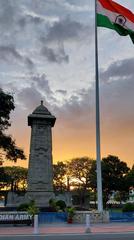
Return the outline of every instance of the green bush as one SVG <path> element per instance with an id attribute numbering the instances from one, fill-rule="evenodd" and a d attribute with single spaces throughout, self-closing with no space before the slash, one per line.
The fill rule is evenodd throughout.
<path id="1" fill-rule="evenodd" d="M 126 203 L 123 207 L 122 211 L 125 212 L 130 212 L 134 211 L 134 204 L 132 203 Z"/>
<path id="2" fill-rule="evenodd" d="M 49 201 L 49 205 L 53 210 L 53 211 L 57 212 L 57 207 L 55 199 L 51 198 Z"/>
<path id="3" fill-rule="evenodd" d="M 69 219 L 72 219 L 75 214 L 75 208 L 71 207 L 67 207 L 66 209 L 67 215 Z"/>
<path id="4" fill-rule="evenodd" d="M 27 211 L 28 207 L 29 207 L 29 203 L 24 203 L 20 204 L 17 208 L 17 211 Z"/>
<path id="5" fill-rule="evenodd" d="M 39 213 L 39 210 L 36 205 L 34 200 L 32 200 L 28 203 L 25 203 L 21 204 L 17 207 L 17 211 L 27 211 L 30 215 L 34 216 L 34 215 Z"/>
<path id="6" fill-rule="evenodd" d="M 57 200 L 56 202 L 56 199 L 51 198 L 49 201 L 49 205 L 53 210 L 53 211 L 57 212 L 61 210 L 62 211 L 64 211 L 66 207 L 66 203 L 62 200 Z"/>
<path id="7" fill-rule="evenodd" d="M 66 203 L 62 200 L 58 200 L 57 202 L 56 200 L 56 206 L 58 206 L 60 210 L 64 211 L 66 207 Z"/>
<path id="8" fill-rule="evenodd" d="M 39 213 L 39 209 L 36 205 L 34 200 L 32 200 L 29 204 L 28 209 L 27 207 L 27 212 L 34 217 L 34 215 L 38 214 Z"/>

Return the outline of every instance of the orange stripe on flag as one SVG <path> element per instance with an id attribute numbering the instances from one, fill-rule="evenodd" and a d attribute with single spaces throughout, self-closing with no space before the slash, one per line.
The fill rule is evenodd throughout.
<path id="1" fill-rule="evenodd" d="M 100 3 L 104 8 L 113 12 L 119 13 L 119 14 L 124 16 L 130 20 L 132 22 L 134 22 L 134 15 L 130 10 L 115 2 L 111 0 L 98 0 Z"/>

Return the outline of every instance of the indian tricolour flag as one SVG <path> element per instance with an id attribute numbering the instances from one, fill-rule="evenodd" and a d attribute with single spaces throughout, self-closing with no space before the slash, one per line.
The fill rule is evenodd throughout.
<path id="1" fill-rule="evenodd" d="M 108 28 L 113 29 L 123 36 L 129 35 L 133 42 L 134 44 L 134 15 L 130 10 L 111 0 L 97 0 L 97 26 L 105 27 Z"/>

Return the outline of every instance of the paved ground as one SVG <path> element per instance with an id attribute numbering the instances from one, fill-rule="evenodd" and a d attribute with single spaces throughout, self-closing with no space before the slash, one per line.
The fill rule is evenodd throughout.
<path id="1" fill-rule="evenodd" d="M 51 234 L 45 235 L 47 234 L 33 235 L 13 235 L 9 236 L 4 235 L 0 235 L 0 240 L 45 240 L 43 239 L 48 240 L 126 240 L 126 239 L 130 240 L 134 240 L 134 233 L 125 233 L 121 234 L 117 233 L 110 234 L 112 233 L 101 233 L 95 234 L 91 233 L 89 234 Z"/>
<path id="2" fill-rule="evenodd" d="M 60 224 L 45 224 L 41 226 L 40 225 L 39 232 L 41 234 L 62 234 L 66 233 L 73 234 L 84 234 L 86 229 L 86 226 L 81 224 L 65 224 L 67 223 L 62 224 L 58 223 Z M 91 233 L 118 233 L 133 232 L 134 234 L 134 222 L 132 223 L 117 223 L 99 224 L 92 224 L 90 228 L 91 229 Z M 32 227 L 21 225 L 23 226 L 8 226 L 0 225 L 0 235 L 10 235 L 10 236 L 18 234 L 18 235 L 29 234 L 33 234 L 34 232 L 34 228 Z"/>

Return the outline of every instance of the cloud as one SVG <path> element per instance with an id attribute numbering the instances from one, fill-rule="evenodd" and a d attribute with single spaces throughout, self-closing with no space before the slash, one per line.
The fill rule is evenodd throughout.
<path id="1" fill-rule="evenodd" d="M 64 47 L 56 49 L 57 50 L 44 46 L 41 50 L 41 54 L 50 62 L 57 63 L 61 64 L 60 63 L 64 62 L 68 63 L 69 61 L 69 57 L 65 52 Z"/>
<path id="2" fill-rule="evenodd" d="M 32 78 L 31 79 L 33 83 L 36 83 L 37 88 L 38 88 L 44 92 L 47 96 L 51 96 L 53 93 L 51 89 L 50 88 L 49 83 L 45 74 L 40 75 L 39 74 L 32 76 Z"/>
<path id="3" fill-rule="evenodd" d="M 22 105 L 24 108 L 29 109 L 34 109 L 35 107 L 36 106 L 40 104 L 40 100 L 41 101 L 43 96 L 42 95 L 34 86 L 30 86 L 32 87 L 29 87 L 22 89 L 18 95 L 17 96 L 18 100 L 21 106 Z"/>
<path id="4" fill-rule="evenodd" d="M 57 16 L 50 16 L 46 14 L 44 15 L 45 14 L 41 14 L 41 10 L 43 9 L 40 9 L 39 13 L 37 13 L 37 9 L 33 9 L 35 10 L 25 8 L 23 12 L 24 14 L 24 16 L 21 21 L 22 21 L 22 26 L 23 24 L 23 20 L 25 16 L 25 21 L 26 19 L 25 23 L 32 23 L 36 25 L 44 23 L 46 24 L 47 23 L 51 25 L 52 24 L 58 21 L 59 21 L 59 17 Z"/>
<path id="5" fill-rule="evenodd" d="M 91 89 L 89 90 L 81 89 L 81 91 L 78 91 L 67 100 L 66 100 L 62 106 L 58 107 L 55 106 L 54 111 L 57 117 L 57 118 L 62 119 L 63 123 L 64 123 L 65 127 L 68 127 L 72 129 L 76 129 L 77 132 L 77 128 L 80 129 L 78 128 L 86 129 L 87 125 L 92 125 L 94 116 L 93 102 L 93 94 Z"/>
<path id="6" fill-rule="evenodd" d="M 35 13 L 36 12 L 28 11 L 30 12 L 25 12 L 25 18 L 27 22 L 27 23 L 31 23 L 38 24 L 42 23 L 43 19 L 44 21 L 43 17 Z"/>
<path id="7" fill-rule="evenodd" d="M 112 142 L 112 138 L 114 138 L 114 144 L 112 143 L 115 148 L 119 145 L 123 144 L 126 145 L 131 141 L 132 133 L 134 130 L 133 121 L 134 123 L 134 112 L 132 111 L 133 107 L 134 97 L 134 78 L 133 67 L 134 59 L 133 58 L 129 59 L 126 59 L 112 63 L 107 69 L 100 74 L 101 78 L 100 79 L 100 103 L 101 121 L 102 133 L 104 139 L 109 139 L 109 142 Z M 131 149 L 131 142 L 130 147 Z"/>
<path id="8" fill-rule="evenodd" d="M 99 74 L 101 75 L 100 82 L 100 101 L 101 123 L 104 132 L 108 131 L 112 134 L 113 129 L 115 129 L 116 133 L 119 131 L 121 135 L 124 132 L 130 131 L 131 127 L 133 129 L 134 116 L 134 112 L 132 111 L 133 107 L 134 97 L 134 76 L 133 67 L 134 59 L 126 59 L 121 61 L 117 61 L 113 63 L 104 71 Z M 54 108 L 58 118 L 62 118 L 64 123 L 65 124 L 73 129 L 75 127 L 76 128 L 81 126 L 85 129 L 89 124 L 89 127 L 93 127 L 95 120 L 95 90 L 93 84 L 90 89 L 82 89 L 74 93 L 70 98 L 65 100 L 62 106 Z M 114 78 L 117 81 L 109 81 Z M 105 79 L 108 81 L 101 81 Z M 123 75 L 122 70 L 124 73 Z"/>
<path id="9" fill-rule="evenodd" d="M 44 100 L 44 104 L 57 119 L 54 130 L 54 147 L 55 145 L 58 150 L 62 144 L 62 149 L 58 151 L 58 156 L 60 159 L 71 150 L 74 155 L 78 154 L 79 156 L 85 153 L 88 154 L 93 153 L 95 146 L 95 90 L 93 84 L 90 89 L 86 89 L 76 90 L 71 97 L 65 100 L 62 105 L 53 99 L 54 94 L 47 79 L 46 74 L 43 75 L 36 75 L 31 77 L 31 85 L 22 89 L 18 95 L 18 107 L 24 107 L 27 111 L 27 115 L 31 113 L 40 103 L 40 100 Z M 109 154 L 117 154 L 119 157 L 122 152 L 125 159 L 127 160 L 127 155 L 131 151 L 133 139 L 133 133 L 134 129 L 133 125 L 134 119 L 133 105 L 134 99 L 134 84 L 133 77 L 127 79 L 122 79 L 122 75 L 120 71 L 120 64 L 115 64 L 113 69 L 114 73 L 114 78 L 118 76 L 118 80 L 107 82 L 100 82 L 100 110 L 101 116 L 100 120 L 101 128 L 101 140 L 102 156 Z M 112 68 L 112 63 L 105 71 L 109 80 L 111 72 L 107 70 Z M 66 91 L 58 89 L 56 92 L 66 95 Z M 122 62 L 122 66 L 125 66 L 125 62 Z M 25 114 L 23 110 L 21 114 Z M 55 140 L 56 135 L 56 142 Z"/>
<path id="10" fill-rule="evenodd" d="M 3 61 L 7 63 L 13 63 L 15 61 L 16 63 L 20 63 L 19 62 L 24 64 L 26 65 L 28 69 L 32 69 L 34 68 L 34 64 L 32 60 L 28 57 L 21 54 L 19 52 L 15 47 L 16 46 L 10 45 L 1 45 L 0 48 L 0 61 Z"/>
<path id="11" fill-rule="evenodd" d="M 24 61 L 29 69 L 33 69 L 35 66 L 32 60 L 28 57 L 24 57 Z"/>
<path id="12" fill-rule="evenodd" d="M 0 24 L 1 28 L 2 26 L 7 28 L 9 30 L 14 23 L 15 19 L 15 10 L 11 1 L 9 0 L 1 0 L 0 3 Z"/>
<path id="13" fill-rule="evenodd" d="M 88 28 L 84 26 L 84 25 L 79 22 L 74 21 L 67 17 L 67 18 L 60 20 L 62 21 L 56 22 L 54 23 L 52 27 L 50 27 L 48 33 L 45 37 L 41 37 L 41 41 L 44 42 L 49 42 L 61 41 L 61 42 L 65 40 L 70 40 L 78 38 L 81 38 Z"/>
<path id="14" fill-rule="evenodd" d="M 82 89 L 78 91 L 75 91 L 73 95 L 68 99 L 64 98 L 63 104 L 58 105 L 58 100 L 56 100 L 55 95 L 51 88 L 48 80 L 45 74 L 41 75 L 35 75 L 31 77 L 31 83 L 30 87 L 21 90 L 18 96 L 20 100 L 25 102 L 25 106 L 28 106 L 29 98 L 34 98 L 35 106 L 41 99 L 45 99 L 45 100 L 49 106 L 54 112 L 58 118 L 62 119 L 65 125 L 71 127 L 72 129 L 77 126 L 78 128 L 81 126 L 85 129 L 88 125 L 93 126 L 95 119 L 95 92 L 93 84 L 90 89 Z M 129 124 L 130 120 L 134 119 L 134 113 L 130 110 L 133 108 L 134 96 L 133 91 L 134 93 L 134 75 L 131 68 L 128 70 L 128 74 L 126 71 L 126 76 L 130 73 L 131 78 L 129 77 L 122 80 L 121 66 L 124 68 L 129 62 L 133 63 L 133 59 L 126 59 L 120 63 L 119 65 L 117 61 L 116 64 L 111 64 L 106 70 L 101 73 L 101 78 L 103 74 L 103 76 L 107 76 L 107 81 L 102 82 L 100 78 L 100 97 L 101 113 L 101 117 L 105 123 L 108 127 L 112 122 L 112 126 L 120 127 L 122 124 L 122 127 L 130 126 Z M 60 94 L 65 96 L 68 91 L 59 89 L 55 91 Z M 108 82 L 111 76 L 117 78 L 118 76 L 118 80 Z M 111 68 L 113 70 L 111 73 Z"/>
<path id="15" fill-rule="evenodd" d="M 14 58 L 14 59 L 19 60 L 21 61 L 22 59 L 22 57 L 19 53 L 15 48 L 14 46 L 10 45 L 6 46 L 0 46 L 0 58 L 1 60 L 10 61 Z"/>
<path id="16" fill-rule="evenodd" d="M 58 89 L 60 90 L 56 90 L 56 93 L 61 93 L 59 94 L 65 95 L 68 93 L 66 92 L 68 91 L 64 90 Z"/>
<path id="17" fill-rule="evenodd" d="M 63 1 L 63 4 L 66 9 L 73 12 L 87 12 L 85 11 L 89 12 L 90 8 L 89 6 L 89 2 L 88 1 L 84 1 L 84 2 L 80 0 L 74 1 L 76 0 L 65 0 L 67 1 Z"/>
<path id="18" fill-rule="evenodd" d="M 29 78 L 29 83 L 30 83 L 28 87 L 23 87 L 19 92 L 17 95 L 17 100 L 18 98 L 19 103 L 22 103 L 23 107 L 32 109 L 33 106 L 35 106 L 40 103 L 41 100 L 45 100 L 45 104 L 46 102 L 49 107 L 51 104 L 55 104 L 57 101 L 55 97 L 54 98 L 54 94 L 49 85 L 49 83 L 47 79 L 45 74 L 40 75 L 38 74 L 34 75 Z"/>
<path id="19" fill-rule="evenodd" d="M 88 27 L 81 23 L 74 20 L 71 20 L 70 17 L 65 17 L 67 18 L 62 19 L 58 22 L 56 22 L 51 26 L 48 27 L 47 33 L 43 34 L 42 33 L 40 38 L 41 48 L 41 55 L 42 55 L 50 62 L 61 64 L 62 63 L 69 63 L 70 58 L 71 54 L 70 50 L 72 47 L 72 42 L 74 42 L 75 46 L 79 46 L 80 48 L 83 43 L 83 38 L 85 42 L 86 45 L 88 41 L 88 44 L 92 42 L 93 41 L 90 41 L 93 35 L 92 34 L 92 30 L 93 32 L 92 26 Z"/>
<path id="20" fill-rule="evenodd" d="M 26 17 L 20 17 L 18 20 L 18 25 L 21 27 L 19 28 L 24 28 L 26 26 L 27 22 Z"/>
<path id="21" fill-rule="evenodd" d="M 104 81 L 108 81 L 106 82 L 121 78 L 123 79 L 127 78 L 126 79 L 130 78 L 134 76 L 134 70 L 133 72 L 134 64 L 134 58 L 128 58 L 130 59 L 125 59 L 118 61 L 113 62 L 106 70 L 102 70 L 100 75 L 103 82 Z"/>

